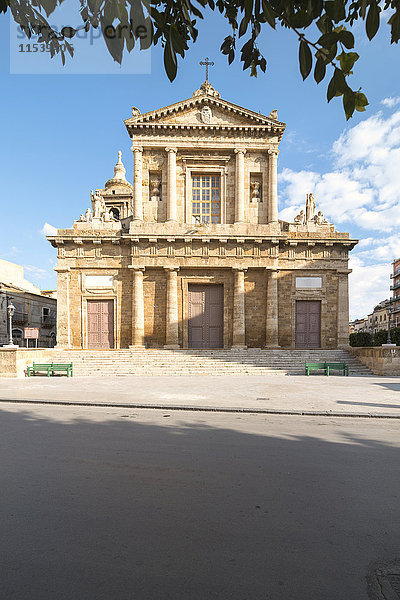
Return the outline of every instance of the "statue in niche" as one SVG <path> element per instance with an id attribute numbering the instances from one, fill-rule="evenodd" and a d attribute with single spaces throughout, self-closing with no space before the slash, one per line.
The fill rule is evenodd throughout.
<path id="1" fill-rule="evenodd" d="M 313 221 L 314 219 L 316 207 L 316 203 L 312 193 L 310 193 L 306 195 L 306 222 Z"/>
<path id="2" fill-rule="evenodd" d="M 161 179 L 157 177 L 153 177 L 155 178 L 151 178 L 150 185 L 150 199 L 153 201 L 160 201 L 161 199 Z"/>
<path id="3" fill-rule="evenodd" d="M 306 222 L 305 213 L 304 215 L 304 210 L 301 210 L 299 214 L 294 218 L 294 223 L 297 225 L 304 225 Z"/>
<path id="4" fill-rule="evenodd" d="M 324 225 L 329 224 L 328 220 L 326 219 L 321 211 L 318 211 L 317 215 L 314 216 L 314 220 L 315 224 L 320 225 Z"/>
<path id="5" fill-rule="evenodd" d="M 251 182 L 251 201 L 254 202 L 261 201 L 261 185 L 259 181 L 255 180 Z"/>
<path id="6" fill-rule="evenodd" d="M 211 123 L 212 113 L 212 112 L 209 106 L 205 105 L 201 110 L 201 119 L 203 123 L 207 124 Z"/>

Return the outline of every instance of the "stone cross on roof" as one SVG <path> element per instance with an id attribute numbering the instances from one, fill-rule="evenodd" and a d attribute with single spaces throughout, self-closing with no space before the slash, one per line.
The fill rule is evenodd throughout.
<path id="1" fill-rule="evenodd" d="M 204 81 L 208 82 L 208 67 L 210 66 L 214 66 L 214 62 L 213 61 L 209 61 L 209 58 L 207 57 L 206 56 L 205 61 L 200 61 L 199 65 L 207 67 L 206 68 L 206 80 Z"/>

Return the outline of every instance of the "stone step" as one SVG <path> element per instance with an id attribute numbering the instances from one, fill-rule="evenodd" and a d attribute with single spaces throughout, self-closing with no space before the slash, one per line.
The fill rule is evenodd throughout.
<path id="1" fill-rule="evenodd" d="M 346 361 L 350 369 L 350 373 L 362 376 L 370 374 L 369 370 L 353 356 L 344 350 L 265 350 L 259 349 L 237 350 L 218 350 L 206 349 L 202 350 L 130 349 L 104 351 L 82 350 L 72 350 L 54 351 L 51 358 L 56 362 L 74 362 L 74 376 L 125 376 L 129 375 L 144 376 L 188 376 L 259 375 L 288 374 L 292 375 L 304 374 L 304 361 Z"/>

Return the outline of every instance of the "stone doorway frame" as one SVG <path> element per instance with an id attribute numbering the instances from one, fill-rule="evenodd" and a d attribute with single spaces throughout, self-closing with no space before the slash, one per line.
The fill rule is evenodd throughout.
<path id="1" fill-rule="evenodd" d="M 189 284 L 206 285 L 223 285 L 223 348 L 229 348 L 229 325 L 228 310 L 225 308 L 229 306 L 229 298 L 233 291 L 233 279 L 231 284 L 227 284 L 226 280 L 221 278 L 217 275 L 213 276 L 200 275 L 194 276 L 181 274 L 182 306 L 182 349 L 190 349 L 188 344 L 189 342 Z"/>
<path id="2" fill-rule="evenodd" d="M 81 329 L 82 333 L 81 338 L 81 347 L 85 350 L 89 350 L 88 345 L 88 327 L 87 304 L 87 300 L 102 301 L 113 301 L 114 319 L 114 329 L 113 333 L 114 341 L 114 346 L 111 350 L 120 349 L 120 331 L 118 328 L 118 299 L 116 295 L 96 294 L 84 294 L 81 299 Z"/>

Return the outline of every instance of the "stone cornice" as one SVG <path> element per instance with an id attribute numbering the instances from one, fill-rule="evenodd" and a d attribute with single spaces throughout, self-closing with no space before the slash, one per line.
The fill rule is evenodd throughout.
<path id="1" fill-rule="evenodd" d="M 283 132 L 286 126 L 286 124 L 270 117 L 267 117 L 261 114 L 234 104 L 225 100 L 207 95 L 201 95 L 180 101 L 171 105 L 141 114 L 136 114 L 124 121 L 127 128 L 140 124 L 151 123 L 159 119 L 197 106 L 208 105 L 216 106 L 228 112 L 242 116 L 247 118 L 251 121 L 264 125 L 268 125 L 277 129 Z"/>
<path id="2" fill-rule="evenodd" d="M 230 242 L 235 244 L 250 243 L 269 243 L 273 245 L 292 246 L 304 245 L 306 247 L 312 247 L 317 244 L 332 247 L 334 244 L 343 246 L 350 250 L 359 242 L 355 239 L 343 238 L 339 237 L 329 238 L 316 237 L 312 238 L 291 238 L 284 234 L 267 236 L 246 235 L 234 233 L 230 234 L 207 233 L 207 235 L 201 234 L 189 236 L 185 233 L 180 233 L 174 234 L 168 233 L 164 234 L 144 234 L 137 233 L 133 234 L 123 234 L 120 236 L 109 236 L 79 235 L 46 236 L 53 247 L 62 246 L 66 243 L 81 245 L 84 243 L 97 244 L 108 243 L 116 244 L 121 243 L 139 243 L 143 241 L 147 241 L 151 243 L 164 242 L 168 243 L 183 242 L 187 243 L 194 242 L 207 243 L 211 242 L 226 243 Z"/>

